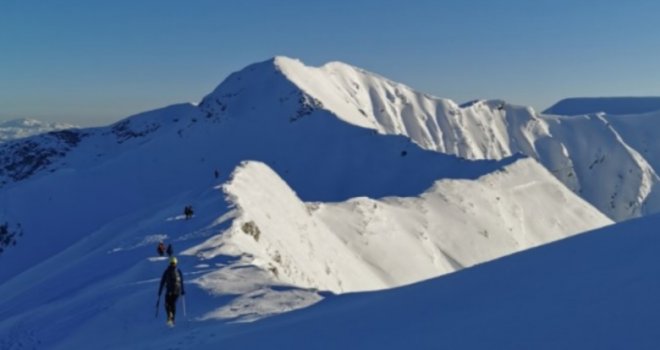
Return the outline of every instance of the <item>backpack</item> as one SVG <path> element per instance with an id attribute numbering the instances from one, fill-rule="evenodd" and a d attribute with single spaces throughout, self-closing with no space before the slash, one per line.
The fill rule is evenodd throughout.
<path id="1" fill-rule="evenodd" d="M 168 268 L 166 276 L 166 290 L 168 294 L 181 295 L 182 285 L 181 276 L 177 268 Z"/>

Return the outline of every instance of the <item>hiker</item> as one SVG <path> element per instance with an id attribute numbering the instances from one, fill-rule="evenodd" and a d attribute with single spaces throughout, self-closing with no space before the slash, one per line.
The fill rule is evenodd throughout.
<path id="1" fill-rule="evenodd" d="M 160 256 L 162 257 L 164 255 L 165 251 L 165 246 L 163 242 L 164 241 L 160 241 L 160 242 L 157 247 L 157 251 L 159 255 Z"/>
<path id="2" fill-rule="evenodd" d="M 166 287 L 165 304 L 165 309 L 167 316 L 167 324 L 172 327 L 174 324 L 176 312 L 176 304 L 177 300 L 180 295 L 185 295 L 185 292 L 182 273 L 177 267 L 177 258 L 173 256 L 169 260 L 169 265 L 162 276 L 158 294 L 159 301 L 164 286 Z"/>
<path id="3" fill-rule="evenodd" d="M 172 257 L 173 255 L 173 249 L 172 244 L 168 244 L 167 250 L 166 251 L 169 257 Z"/>
<path id="4" fill-rule="evenodd" d="M 191 205 L 184 207 L 184 212 L 185 218 L 186 220 L 190 219 L 193 215 L 193 210 Z"/>

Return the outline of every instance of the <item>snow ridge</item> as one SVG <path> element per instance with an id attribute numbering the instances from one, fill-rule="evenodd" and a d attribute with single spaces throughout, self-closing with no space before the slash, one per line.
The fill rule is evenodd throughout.
<path id="1" fill-rule="evenodd" d="M 532 108 L 512 105 L 500 100 L 476 101 L 460 106 L 452 101 L 433 97 L 352 66 L 337 62 L 329 63 L 319 68 L 305 66 L 301 61 L 277 57 L 274 62 L 284 75 L 320 106 L 350 124 L 372 129 L 382 134 L 407 136 L 423 148 L 469 159 L 500 159 L 519 153 L 534 157 L 566 185 L 610 217 L 618 221 L 660 211 L 660 180 L 653 165 L 660 162 L 660 151 L 656 149 L 643 153 L 628 146 L 647 128 L 654 129 L 660 122 L 660 118 L 646 118 L 646 128 L 638 126 L 624 138 L 613 127 L 612 116 L 596 114 L 572 118 L 537 114 Z M 618 118 L 617 128 L 624 128 L 626 123 L 635 123 L 638 118 L 629 116 L 625 119 Z M 604 162 L 612 166 L 597 166 Z"/>
<path id="2" fill-rule="evenodd" d="M 303 203 L 280 177 L 263 163 L 249 162 L 242 164 L 223 188 L 238 214 L 220 241 L 215 238 L 186 252 L 211 259 L 220 254 L 232 255 L 239 251 L 250 256 L 253 264 L 273 273 L 278 280 L 298 286 L 341 292 L 380 289 L 411 283 L 451 272 L 521 250 L 562 238 L 595 227 L 609 225 L 611 221 L 567 189 L 532 159 L 522 159 L 498 172 L 473 180 L 440 180 L 419 196 L 376 199 L 361 197 L 338 203 Z"/>

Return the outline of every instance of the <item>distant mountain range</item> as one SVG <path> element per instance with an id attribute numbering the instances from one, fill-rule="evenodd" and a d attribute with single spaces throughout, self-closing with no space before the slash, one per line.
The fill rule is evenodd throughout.
<path id="1" fill-rule="evenodd" d="M 6 142 L 12 140 L 22 138 L 52 131 L 75 128 L 74 125 L 63 123 L 49 123 L 31 119 L 24 118 L 22 119 L 16 119 L 4 122 L 0 122 L 0 143 Z"/>
<path id="2" fill-rule="evenodd" d="M 568 98 L 560 101 L 543 112 L 544 114 L 567 115 L 571 116 L 580 115 L 603 113 L 610 115 L 631 115 L 642 114 L 660 111 L 660 97 L 582 97 L 578 98 Z"/>

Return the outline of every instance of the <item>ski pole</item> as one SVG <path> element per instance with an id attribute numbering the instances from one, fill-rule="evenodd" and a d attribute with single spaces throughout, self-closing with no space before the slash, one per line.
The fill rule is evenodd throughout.
<path id="1" fill-rule="evenodd" d="M 187 317 L 186 309 L 185 296 L 186 295 L 182 295 L 182 302 L 184 317 Z"/>
<path id="2" fill-rule="evenodd" d="M 156 319 L 158 316 L 159 310 L 160 294 L 159 294 L 156 305 L 156 317 L 155 315 Z"/>

